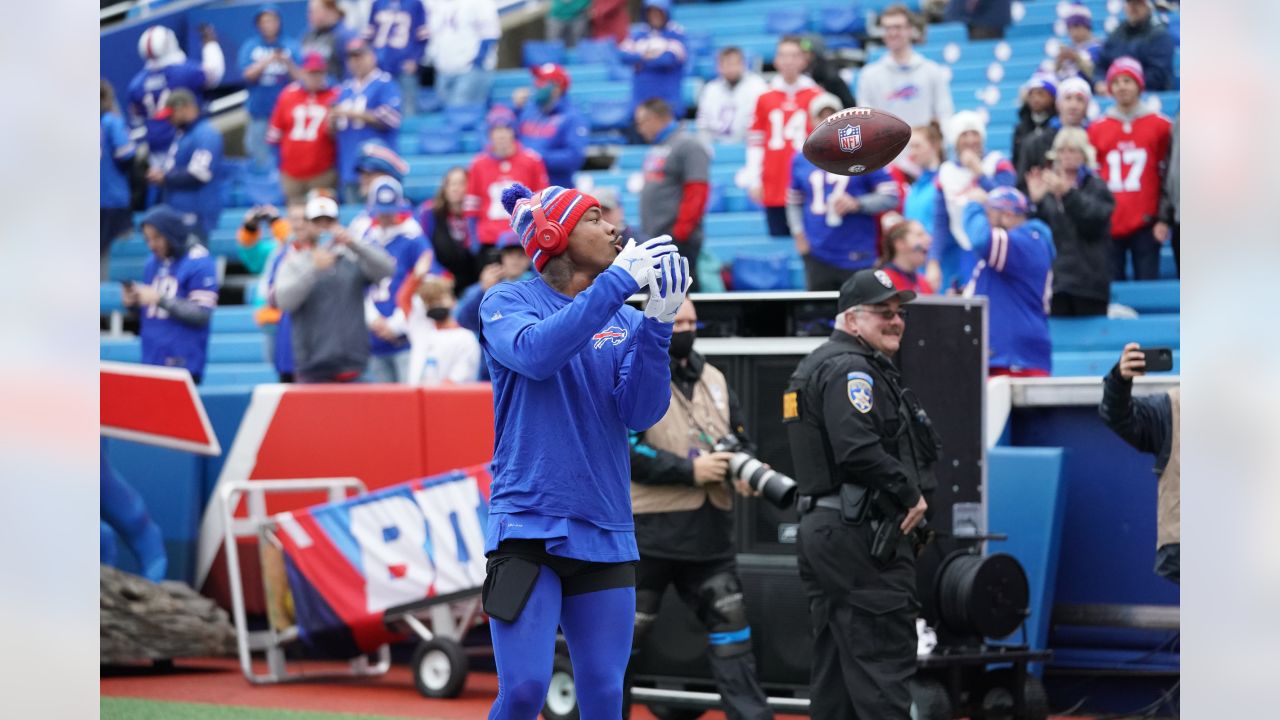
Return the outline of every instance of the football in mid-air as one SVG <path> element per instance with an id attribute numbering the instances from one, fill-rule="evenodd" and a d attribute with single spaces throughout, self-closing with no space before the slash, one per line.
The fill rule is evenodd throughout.
<path id="1" fill-rule="evenodd" d="M 843 175 L 861 175 L 883 167 L 899 155 L 910 139 L 912 129 L 902 119 L 888 112 L 865 107 L 855 107 L 842 110 L 828 117 L 815 128 L 803 145 L 803 155 L 816 166 L 831 173 Z"/>

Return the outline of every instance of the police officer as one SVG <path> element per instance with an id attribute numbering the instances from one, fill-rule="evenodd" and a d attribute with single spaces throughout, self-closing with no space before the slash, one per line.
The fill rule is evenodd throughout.
<path id="1" fill-rule="evenodd" d="M 682 600 L 694 610 L 708 634 L 708 659 L 729 720 L 767 720 L 774 717 L 756 678 L 751 639 L 733 545 L 732 493 L 756 495 L 745 481 L 726 482 L 731 453 L 712 451 L 717 442 L 731 433 L 748 444 L 736 399 L 721 372 L 692 350 L 698 320 L 693 302 L 686 299 L 675 317 L 670 348 L 671 403 L 664 417 L 647 431 L 633 435 L 631 458 L 632 480 L 631 495 L 640 560 L 636 570 L 636 633 L 632 654 L 637 654 L 658 612 L 667 586 L 673 584 Z"/>
<path id="2" fill-rule="evenodd" d="M 905 327 L 903 305 L 916 297 L 913 291 L 896 289 L 884 270 L 865 269 L 855 273 L 840 287 L 835 330 L 829 340 L 800 362 L 783 397 L 784 422 L 788 430 L 800 494 L 799 569 L 809 600 L 814 642 L 811 676 L 811 716 L 816 719 L 907 720 L 912 704 L 907 682 L 915 671 L 917 602 L 914 540 L 935 484 L 931 471 L 939 450 L 937 440 L 913 393 L 903 388 L 890 358 L 899 348 Z"/>

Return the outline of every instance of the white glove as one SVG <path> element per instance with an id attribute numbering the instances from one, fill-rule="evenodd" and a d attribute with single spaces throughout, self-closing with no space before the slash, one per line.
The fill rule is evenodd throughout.
<path id="1" fill-rule="evenodd" d="M 649 286 L 649 298 L 644 311 L 646 317 L 654 318 L 665 323 L 673 323 L 692 282 L 687 258 L 673 253 L 661 258 L 659 269 L 653 272 L 653 276 Z"/>
<path id="2" fill-rule="evenodd" d="M 623 269 L 634 279 L 639 289 L 649 284 L 652 274 L 662 257 L 677 252 L 670 235 L 662 235 L 638 244 L 632 237 L 612 264 Z"/>

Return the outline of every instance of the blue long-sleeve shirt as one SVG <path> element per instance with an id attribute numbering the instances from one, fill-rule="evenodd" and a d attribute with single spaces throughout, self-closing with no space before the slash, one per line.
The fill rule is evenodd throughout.
<path id="1" fill-rule="evenodd" d="M 567 98 L 562 98 L 550 109 L 545 111 L 534 102 L 528 102 L 522 110 L 518 127 L 518 138 L 525 147 L 535 151 L 541 156 L 546 166 L 550 184 L 565 187 L 573 187 L 573 173 L 581 169 L 585 160 L 589 137 L 588 125 L 584 117 L 576 111 Z"/>
<path id="2" fill-rule="evenodd" d="M 539 277 L 517 283 L 500 283 L 489 290 L 481 303 L 481 341 L 494 388 L 495 444 L 486 546 L 490 551 L 504 537 L 551 537 L 547 534 L 521 534 L 532 517 L 544 532 L 566 535 L 555 527 L 587 531 L 567 533 L 567 542 L 548 552 L 607 563 L 637 559 L 631 510 L 628 430 L 643 431 L 659 421 L 670 403 L 669 346 L 672 326 L 647 318 L 624 302 L 635 289 L 635 281 L 621 268 L 609 268 L 572 300 L 549 286 Z M 585 534 L 595 536 L 585 543 L 574 543 Z"/>
<path id="3" fill-rule="evenodd" d="M 364 32 L 364 37 L 372 44 L 378 59 L 378 67 L 395 77 L 400 75 L 402 66 L 407 60 L 420 61 L 423 56 L 427 40 L 427 28 L 424 3 L 419 0 L 374 0 L 369 13 L 369 23 Z"/>

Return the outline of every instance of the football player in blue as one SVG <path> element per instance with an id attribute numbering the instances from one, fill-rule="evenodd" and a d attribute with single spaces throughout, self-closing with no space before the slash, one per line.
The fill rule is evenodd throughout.
<path id="1" fill-rule="evenodd" d="M 186 89 L 203 103 L 204 90 L 217 86 L 225 73 L 225 57 L 211 26 L 203 26 L 201 30 L 203 43 L 200 62 L 189 61 L 180 47 L 176 36 L 170 28 L 157 24 L 143 32 L 139 40 L 138 51 L 145 64 L 129 85 L 127 94 L 129 119 L 134 128 L 145 124 L 147 145 L 153 163 L 162 161 L 174 136 L 174 129 L 170 123 L 157 115 L 164 107 L 169 94 L 180 87 Z"/>
<path id="2" fill-rule="evenodd" d="M 195 97 L 188 89 L 180 88 L 169 94 L 165 107 L 156 115 L 172 123 L 176 130 L 176 134 L 161 164 L 148 170 L 147 180 L 160 188 L 164 202 L 176 210 L 194 216 L 201 240 L 207 242 L 209 234 L 217 225 L 222 206 L 221 183 L 223 156 L 223 141 L 221 135 L 201 113 Z"/>
<path id="3" fill-rule="evenodd" d="M 394 147 L 401 120 L 401 91 L 390 75 L 378 68 L 376 58 L 366 41 L 357 37 L 346 45 L 347 66 L 352 76 L 343 82 L 337 103 L 329 112 L 329 122 L 336 135 L 339 182 L 346 202 L 360 202 L 356 165 L 362 147 L 368 140 L 379 139 L 389 147 Z"/>
<path id="4" fill-rule="evenodd" d="M 544 704 L 551 675 L 558 625 L 563 630 L 573 662 L 578 706 L 586 719 L 622 716 L 623 677 L 630 653 L 635 610 L 635 564 L 639 557 L 631 512 L 628 430 L 645 430 L 664 416 L 670 401 L 669 347 L 674 319 L 689 287 L 688 264 L 666 235 L 624 246 L 614 227 L 603 221 L 597 200 L 574 190 L 552 185 L 536 194 L 516 183 L 501 195 L 512 226 L 538 274 L 529 280 L 494 284 L 481 302 L 481 340 L 492 381 L 495 417 L 495 445 L 486 544 L 488 564 L 484 595 L 499 676 L 499 691 L 489 718 L 533 720 Z M 650 299 L 643 313 L 625 304 L 628 297 L 648 287 Z"/>
<path id="5" fill-rule="evenodd" d="M 198 242 L 193 225 L 177 210 L 162 204 L 151 209 L 141 220 L 142 231 L 151 254 L 144 267 L 142 283 L 126 283 L 123 294 L 124 304 L 139 307 L 142 362 L 147 364 L 187 368 L 196 384 L 201 381 L 206 359 L 210 320 L 218 299 L 218 288 L 215 263 L 204 246 Z"/>

